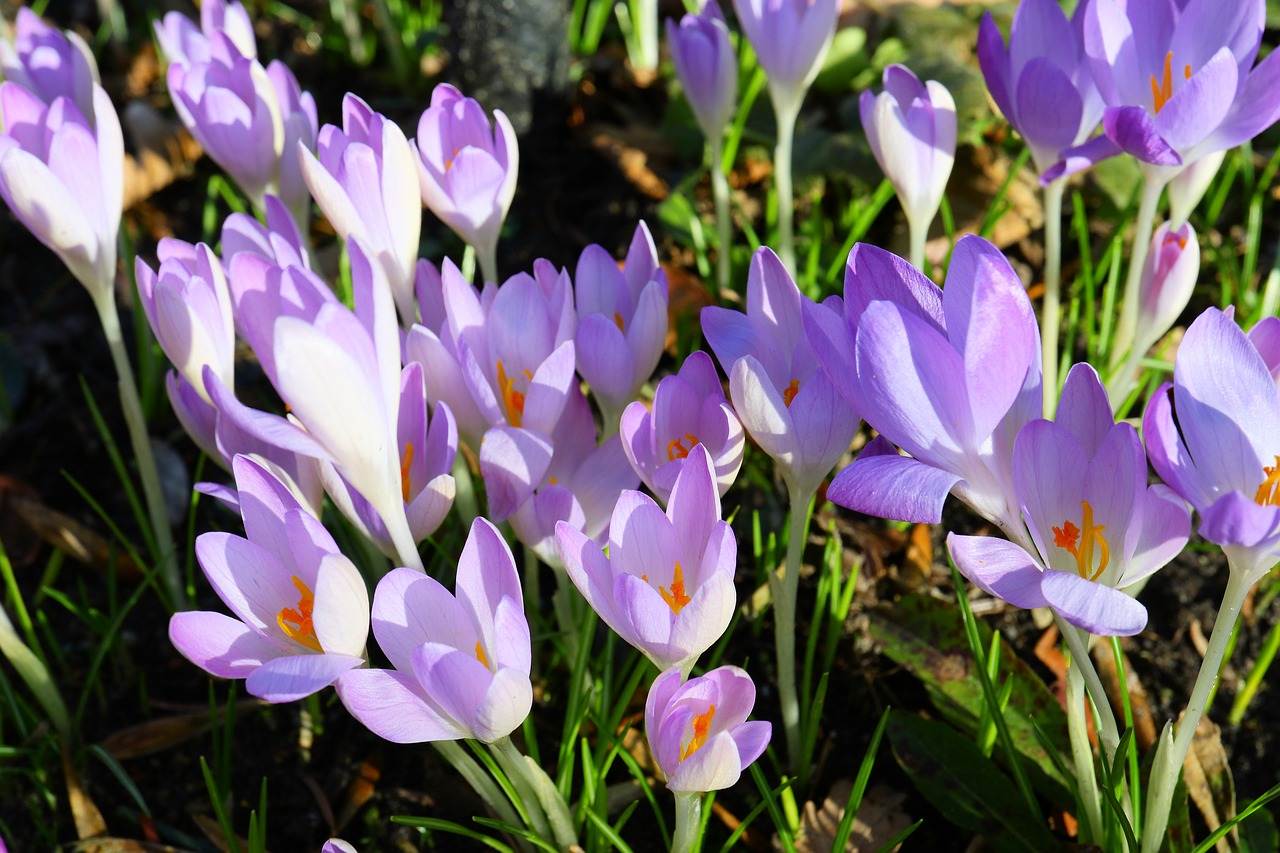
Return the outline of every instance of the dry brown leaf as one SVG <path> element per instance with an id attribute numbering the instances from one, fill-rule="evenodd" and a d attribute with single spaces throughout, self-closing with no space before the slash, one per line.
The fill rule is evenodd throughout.
<path id="1" fill-rule="evenodd" d="M 105 571 L 114 567 L 118 577 L 129 580 L 141 580 L 142 573 L 137 565 L 107 538 L 70 517 L 48 507 L 38 500 L 29 497 L 15 496 L 10 500 L 10 505 L 35 533 L 48 544 L 63 551 L 77 561 L 94 568 Z"/>
<path id="2" fill-rule="evenodd" d="M 1121 685 L 1113 654 L 1109 645 L 1100 644 L 1094 648 L 1092 656 L 1111 702 L 1113 710 L 1123 721 L 1124 706 L 1123 701 L 1124 692 L 1128 694 L 1134 723 L 1135 739 L 1140 751 L 1145 753 L 1154 745 L 1158 734 L 1148 698 L 1144 688 L 1126 653 L 1122 650 L 1122 659 L 1125 671 L 1125 684 Z"/>
<path id="3" fill-rule="evenodd" d="M 122 123 L 138 154 L 126 155 L 124 167 L 124 209 L 128 209 L 166 187 L 190 171 L 191 165 L 203 155 L 202 147 L 182 127 L 164 117 L 144 101 L 134 99 L 126 107 L 122 116 Z"/>
<path id="4" fill-rule="evenodd" d="M 932 529 L 930 525 L 917 523 L 911 527 L 903 562 L 898 572 L 898 579 L 908 591 L 916 591 L 928 584 L 932 574 L 934 558 L 932 540 Z"/>
<path id="5" fill-rule="evenodd" d="M 589 132 L 591 143 L 598 150 L 615 161 L 624 175 L 640 192 L 657 201 L 665 200 L 669 194 L 669 188 L 665 180 L 658 176 L 648 165 L 650 155 L 654 150 L 654 140 L 648 135 L 637 135 L 646 132 L 643 126 L 623 128 L 610 125 L 603 125 Z"/>
<path id="6" fill-rule="evenodd" d="M 380 761 L 377 756 L 372 756 L 362 762 L 359 769 L 345 790 L 336 817 L 336 832 L 340 832 L 374 795 L 381 776 Z"/>
<path id="7" fill-rule="evenodd" d="M 906 799 L 906 794 L 884 785 L 876 785 L 866 791 L 855 817 L 844 849 L 845 853 L 865 853 L 878 850 L 912 823 L 911 818 L 900 808 Z M 819 808 L 810 800 L 805 805 L 795 843 L 797 853 L 832 853 L 836 834 L 853 786 L 852 780 L 842 778 L 834 784 Z M 774 837 L 774 849 L 781 849 L 780 840 Z"/>
<path id="8" fill-rule="evenodd" d="M 64 744 L 62 750 L 62 763 L 68 795 L 68 800 L 79 840 L 84 840 L 104 835 L 107 831 L 105 821 L 99 809 L 82 786 L 78 769 L 74 766 L 69 749 Z"/>
<path id="9" fill-rule="evenodd" d="M 1211 832 L 1235 815 L 1235 803 L 1234 784 L 1220 735 L 1221 729 L 1205 716 L 1200 721 L 1184 763 L 1183 774 L 1189 797 L 1203 816 L 1207 827 Z M 1215 844 L 1219 853 L 1229 853 L 1231 848 L 1227 838 L 1222 838 Z M 1238 834 L 1233 830 L 1228 834 L 1238 845 Z"/>
<path id="10" fill-rule="evenodd" d="M 103 837 L 90 839 L 72 844 L 67 849 L 76 853 L 188 853 L 184 849 L 158 843 L 142 842 L 132 839 Z"/>
<path id="11" fill-rule="evenodd" d="M 213 845 L 222 853 L 239 853 L 244 853 L 248 848 L 247 839 L 237 836 L 233 840 L 235 846 L 232 848 L 225 837 L 219 824 L 214 818 L 201 814 L 192 814 L 193 820 Z"/>
<path id="12" fill-rule="evenodd" d="M 164 717 L 127 727 L 111 734 L 101 741 L 100 746 L 116 758 L 122 760 L 136 758 L 162 751 L 203 733 L 209 729 L 212 720 L 208 710 Z M 235 709 L 237 717 L 248 711 L 267 706 L 265 702 L 255 699 L 247 699 L 237 702 Z M 222 711 L 217 716 L 221 720 Z"/>

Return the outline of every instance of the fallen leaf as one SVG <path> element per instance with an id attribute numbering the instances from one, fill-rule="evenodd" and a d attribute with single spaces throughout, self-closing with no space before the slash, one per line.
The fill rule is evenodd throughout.
<path id="1" fill-rule="evenodd" d="M 866 853 L 879 850 L 895 836 L 911 824 L 913 820 L 901 809 L 907 794 L 884 785 L 876 785 L 866 791 L 856 814 L 844 849 L 845 853 Z M 805 803 L 795 846 L 797 853 L 826 853 L 833 850 L 836 834 L 844 816 L 845 808 L 853 788 L 852 779 L 842 779 L 835 782 L 820 807 L 809 801 Z M 774 847 L 781 850 L 780 841 L 775 838 Z"/>

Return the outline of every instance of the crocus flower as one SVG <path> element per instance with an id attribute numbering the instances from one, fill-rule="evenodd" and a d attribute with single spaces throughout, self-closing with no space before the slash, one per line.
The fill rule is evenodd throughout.
<path id="1" fill-rule="evenodd" d="M 1200 269 L 1200 256 L 1196 232 L 1185 220 L 1179 228 L 1172 228 L 1169 222 L 1163 223 L 1154 234 L 1142 274 L 1139 302 L 1139 316 L 1135 352 L 1144 353 L 1169 330 L 1185 308 L 1192 294 Z"/>
<path id="2" fill-rule="evenodd" d="M 823 353 L 822 370 L 879 434 L 831 483 L 827 496 L 839 505 L 881 517 L 928 523 L 939 522 L 945 496 L 952 491 L 985 518 L 1009 529 L 1019 524 L 1010 470 L 1013 441 L 1021 427 L 1041 414 L 1040 344 L 1035 315 L 1023 286 L 1000 251 L 981 237 L 967 236 L 957 242 L 942 290 L 901 258 L 867 244 L 854 245 L 847 264 L 843 319 L 817 306 L 806 310 L 805 325 L 814 349 Z M 894 445 L 911 455 L 901 456 Z"/>
<path id="3" fill-rule="evenodd" d="M 740 27 L 756 52 L 760 64 L 766 71 L 775 106 L 785 105 L 797 110 L 807 89 L 819 72 L 836 30 L 839 3 L 835 0 L 733 0 Z"/>
<path id="4" fill-rule="evenodd" d="M 1275 377 L 1280 370 L 1280 320 L 1268 317 L 1247 336 L 1235 323 L 1232 315 L 1211 307 L 1192 323 L 1179 346 L 1172 384 L 1164 383 L 1152 397 L 1144 416 L 1143 426 L 1150 462 L 1161 477 L 1201 515 L 1200 534 L 1223 547 L 1233 567 L 1252 583 L 1280 559 L 1280 395 Z"/>
<path id="5" fill-rule="evenodd" d="M 1024 0 L 1016 7 L 1007 47 L 989 11 L 984 15 L 979 31 L 977 51 L 987 87 L 1003 115 L 1026 142 L 1038 171 L 1043 172 L 1058 162 L 1063 151 L 1086 140 L 1098 126 L 1104 106 L 1093 80 L 1083 45 L 1083 21 L 1088 2 L 1079 3 L 1070 22 L 1054 0 Z"/>
<path id="6" fill-rule="evenodd" d="M 313 144 L 317 124 L 314 101 L 309 93 L 302 93 L 292 73 L 277 60 L 266 70 L 255 60 L 229 47 L 224 49 L 229 60 L 171 64 L 167 74 L 168 87 L 176 110 L 184 125 L 216 163 L 232 177 L 256 207 L 263 207 L 266 192 L 279 193 L 297 217 L 301 178 L 294 159 L 299 140 L 308 148 Z M 212 39 L 225 43 L 230 39 L 225 33 L 217 32 Z M 297 181 L 284 178 L 296 173 Z"/>
<path id="7" fill-rule="evenodd" d="M 1055 421 L 1037 420 L 1025 425 L 1016 439 L 1013 454 L 1014 487 L 1030 542 L 1024 537 L 1021 545 L 994 537 L 948 535 L 948 548 L 959 570 L 980 588 L 1019 607 L 1049 607 L 1071 624 L 1098 635 L 1133 635 L 1147 624 L 1146 608 L 1120 590 L 1145 578 L 1179 554 L 1191 533 L 1187 504 L 1165 485 L 1148 486 L 1146 459 L 1135 429 L 1127 423 L 1114 424 L 1106 392 L 1092 367 L 1078 363 L 1068 375 Z"/>
<path id="8" fill-rule="evenodd" d="M 742 464 L 745 442 L 742 426 L 726 398 L 711 357 L 700 349 L 689 355 L 677 373 L 663 378 L 655 390 L 652 411 L 639 401 L 631 403 L 623 413 L 620 432 L 627 459 L 648 488 L 665 504 L 689 453 L 699 444 L 706 448 L 715 468 L 718 492 L 722 498 L 734 481 Z"/>
<path id="9" fill-rule="evenodd" d="M 532 549 L 544 563 L 558 568 L 562 565 L 556 543 L 556 530 L 558 522 L 566 522 L 600 545 L 607 541 L 610 517 L 621 494 L 638 486 L 639 478 L 629 463 L 620 438 L 616 434 L 597 446 L 595 419 L 589 403 L 577 388 L 571 388 L 563 411 L 550 438 L 551 454 L 544 473 L 532 493 L 510 516 L 511 527 L 518 540 Z M 492 487 L 495 471 L 489 468 L 485 487 Z"/>
<path id="10" fill-rule="evenodd" d="M 57 255 L 97 301 L 113 300 L 116 271 L 116 243 L 123 202 L 123 141 L 119 121 L 109 98 L 100 86 L 93 86 L 94 119 L 85 116 L 71 99 L 58 97 L 48 104 L 19 84 L 6 81 L 0 87 L 0 193 L 17 219 Z"/>
<path id="11" fill-rule="evenodd" d="M 1209 0 L 1196 0 L 1183 4 L 1159 0 L 1123 3 L 1118 0 L 1094 0 L 1085 13 L 1084 37 L 1094 79 L 1107 108 L 1102 119 L 1105 134 L 1067 153 L 1065 160 L 1042 178 L 1074 172 L 1123 151 L 1154 167 L 1183 167 L 1210 153 L 1235 147 L 1273 124 L 1280 115 L 1280 57 L 1272 55 L 1254 67 L 1264 25 L 1265 5 L 1261 0 L 1249 0 L 1225 5 Z"/>
<path id="12" fill-rule="evenodd" d="M 166 13 L 162 19 L 154 23 L 155 34 L 165 58 L 171 63 L 192 64 L 217 59 L 227 63 L 235 55 L 252 59 L 257 57 L 256 40 L 251 21 L 243 5 L 237 0 L 228 3 L 223 0 L 207 0 L 200 4 L 200 22 L 199 26 L 184 14 L 174 11 Z M 226 35 L 225 41 L 214 38 L 219 31 Z"/>
<path id="13" fill-rule="evenodd" d="M 97 65 L 87 44 L 74 32 L 61 30 L 47 24 L 29 8 L 19 7 L 16 18 L 13 43 L 0 38 L 0 72 L 5 80 L 22 86 L 50 105 L 59 97 L 69 98 L 92 125 L 95 111 L 94 87 L 99 81 Z"/>
<path id="14" fill-rule="evenodd" d="M 704 448 L 695 446 L 677 480 L 665 513 L 652 499 L 640 492 L 625 491 L 615 506 L 609 529 L 609 557 L 605 557 L 598 544 L 564 521 L 556 525 L 557 546 L 569 577 L 593 608 L 612 629 L 661 668 L 675 667 L 687 674 L 701 654 L 718 640 L 730 622 L 736 599 L 733 583 L 737 546 L 732 530 L 720 517 L 721 508 L 710 460 Z"/>
<path id="15" fill-rule="evenodd" d="M 362 663 L 369 625 L 367 591 L 357 568 L 341 553 L 324 527 L 298 504 L 291 492 L 260 465 L 241 456 L 233 464 L 247 538 L 221 532 L 204 533 L 196 540 L 196 556 L 208 580 L 236 618 L 213 612 L 197 611 L 174 614 L 170 622 L 170 639 L 183 655 L 213 676 L 245 679 L 248 693 L 271 702 L 287 702 L 310 695 Z"/>
<path id="16" fill-rule="evenodd" d="M 358 853 L 355 847 L 344 840 L 336 838 L 329 838 L 322 847 L 321 853 Z"/>
<path id="17" fill-rule="evenodd" d="M 726 24 L 715 0 L 710 0 L 700 14 L 685 14 L 678 24 L 669 18 L 666 25 L 667 36 L 675 71 L 699 126 L 708 140 L 720 140 L 737 108 L 738 61 Z"/>
<path id="18" fill-rule="evenodd" d="M 137 285 L 147 319 L 162 349 L 178 371 L 206 402 L 210 402 L 203 383 L 203 368 L 209 365 L 228 389 L 234 389 L 234 357 L 235 335 L 230 295 L 221 262 L 206 244 L 193 245 L 178 240 L 163 239 L 158 246 L 159 272 L 153 271 L 139 256 L 135 264 Z"/>
<path id="19" fill-rule="evenodd" d="M 807 500 L 849 446 L 858 425 L 858 416 L 824 373 L 804 331 L 801 309 L 804 298 L 776 255 L 764 247 L 753 256 L 749 273 L 746 314 L 717 307 L 705 308 L 701 315 L 704 335 L 730 379 L 731 400 L 743 426 L 760 447 L 776 461 L 792 495 Z"/>
<path id="20" fill-rule="evenodd" d="M 769 721 L 747 721 L 754 707 L 756 687 L 746 670 L 731 666 L 723 666 L 683 683 L 680 670 L 670 669 L 659 676 L 650 687 L 645 709 L 645 732 L 652 752 L 666 777 L 668 788 L 674 792 L 699 793 L 731 787 L 737 782 L 742 772 L 762 754 L 768 745 L 772 731 Z"/>
<path id="21" fill-rule="evenodd" d="M 405 514 L 414 541 L 420 543 L 434 533 L 451 508 L 455 493 L 455 483 L 451 473 L 457 446 L 456 425 L 447 404 L 439 404 L 433 417 L 428 418 L 425 384 L 420 364 L 409 364 L 402 370 L 397 426 L 397 454 L 400 459 L 400 482 Z M 386 525 L 374 507 L 343 478 L 331 464 L 321 468 L 326 489 L 345 516 L 385 554 L 394 558 L 397 552 Z"/>
<path id="22" fill-rule="evenodd" d="M 426 206 L 465 241 L 475 247 L 487 278 L 494 279 L 493 259 L 500 230 L 514 195 L 518 173 L 519 157 L 515 132 L 509 120 L 499 109 L 494 111 L 495 132 L 480 105 L 448 84 L 439 84 L 433 91 L 431 105 L 421 116 L 416 141 L 419 163 L 420 190 Z"/>
<path id="23" fill-rule="evenodd" d="M 318 142 L 319 159 L 302 146 L 298 150 L 306 183 L 322 211 L 344 240 L 356 235 L 382 266 L 404 325 L 410 326 L 416 318 L 414 306 L 414 278 L 421 227 L 421 208 L 412 149 L 400 128 L 350 93 L 343 100 L 343 128 L 327 125 L 321 129 Z"/>
<path id="24" fill-rule="evenodd" d="M 511 733 L 526 719 L 532 703 L 530 631 L 523 608 L 521 587 L 510 548 L 490 521 L 478 517 L 473 523 L 458 564 L 456 597 L 431 577 L 405 569 L 394 569 L 377 584 L 372 611 L 373 632 L 394 670 L 366 669 L 347 672 L 336 687 L 347 710 L 376 735 L 397 744 L 469 738 L 491 743 Z"/>
<path id="25" fill-rule="evenodd" d="M 913 242 L 913 253 L 922 252 L 924 236 L 939 207 L 954 161 L 957 131 L 955 105 L 950 93 L 942 84 L 931 80 L 923 83 L 905 66 L 894 64 L 885 69 L 883 75 L 884 91 L 877 95 L 864 91 L 859 102 L 862 124 L 876 160 L 893 185 L 909 224 Z M 921 257 L 912 257 L 913 262 L 919 264 Z"/>
<path id="26" fill-rule="evenodd" d="M 578 371 L 587 382 L 601 407 L 607 433 L 614 432 L 622 409 L 635 398 L 641 387 L 651 376 L 661 356 L 666 337 L 668 296 L 666 276 L 658 264 L 656 248 L 646 225 L 642 221 L 635 231 L 623 270 L 619 269 L 607 251 L 595 244 L 588 246 L 581 255 L 575 273 L 575 302 L 579 320 L 575 341 Z"/>
<path id="27" fill-rule="evenodd" d="M 266 225 L 255 217 L 244 213 L 233 213 L 224 220 L 221 235 L 221 246 L 225 263 L 230 263 L 235 256 L 243 252 L 256 254 L 270 261 L 277 267 L 284 268 L 294 266 L 310 269 L 310 254 L 297 223 L 279 196 L 268 194 L 265 198 Z"/>

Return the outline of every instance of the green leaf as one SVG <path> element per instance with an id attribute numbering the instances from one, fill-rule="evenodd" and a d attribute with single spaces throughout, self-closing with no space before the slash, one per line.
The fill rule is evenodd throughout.
<path id="1" fill-rule="evenodd" d="M 985 702 L 959 612 L 949 604 L 921 595 L 906 596 L 892 608 L 872 613 L 868 629 L 885 654 L 920 679 L 944 718 L 965 733 L 976 734 Z M 1026 769 L 1033 788 L 1065 810 L 1075 808 L 1070 784 L 1036 732 L 1037 725 L 1059 757 L 1071 755 L 1065 715 L 1055 696 L 1035 673 L 1002 640 L 1001 665 L 1003 676 L 1012 685 L 1005 718 L 1016 751 L 1027 759 Z M 978 626 L 983 644 L 990 644 L 991 632 L 980 622 Z"/>
<path id="2" fill-rule="evenodd" d="M 845 27 L 836 33 L 823 66 L 814 81 L 814 87 L 820 91 L 833 92 L 850 89 L 854 79 L 870 65 L 871 58 L 866 49 L 866 31 L 856 27 Z"/>
<path id="3" fill-rule="evenodd" d="M 1262 808 L 1253 813 L 1237 826 L 1240 844 L 1240 853 L 1270 853 L 1280 849 L 1280 835 L 1274 818 L 1268 809 Z"/>
<path id="4" fill-rule="evenodd" d="M 895 757 L 922 793 L 956 826 L 984 835 L 996 851 L 1047 853 L 1062 848 L 1044 825 L 1042 816 L 1029 813 L 1022 797 L 1012 782 L 973 742 L 944 723 L 899 712 L 892 712 L 887 731 Z"/>

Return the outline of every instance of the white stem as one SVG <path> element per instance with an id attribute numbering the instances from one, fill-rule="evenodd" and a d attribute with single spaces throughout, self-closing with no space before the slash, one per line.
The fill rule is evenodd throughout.
<path id="1" fill-rule="evenodd" d="M 1248 591 L 1257 577 L 1235 563 L 1228 554 L 1230 573 L 1226 590 L 1212 630 L 1208 646 L 1185 712 L 1178 726 L 1164 774 L 1152 779 L 1142 840 L 1142 853 L 1157 853 L 1165 834 L 1173 795 L 1188 751 L 1217 679 L 1233 629 Z"/>
<path id="2" fill-rule="evenodd" d="M 1083 631 L 1068 623 L 1055 613 L 1055 621 L 1074 661 L 1079 661 L 1079 670 L 1096 711 L 1097 734 L 1108 766 L 1113 763 L 1119 743 L 1119 728 L 1107 693 L 1088 652 L 1088 643 Z"/>
<path id="3" fill-rule="evenodd" d="M 777 199 L 777 219 L 779 235 L 778 248 L 779 258 L 792 277 L 796 277 L 796 265 L 794 241 L 794 193 L 792 183 L 792 154 L 795 128 L 799 110 L 799 103 L 781 103 L 775 94 L 773 101 L 777 125 L 777 140 L 774 159 L 775 192 Z"/>
<path id="4" fill-rule="evenodd" d="M 411 568 L 425 573 L 425 568 L 415 540 L 411 531 L 403 502 L 397 499 L 395 505 L 389 506 L 380 515 L 396 550 L 401 566 Z"/>
<path id="5" fill-rule="evenodd" d="M 672 841 L 672 853 L 689 853 L 693 850 L 701 824 L 702 794 L 695 792 L 675 792 L 676 808 L 676 821 L 675 834 Z"/>
<path id="6" fill-rule="evenodd" d="M 1044 187 L 1045 246 L 1044 291 L 1041 318 L 1044 413 L 1045 418 L 1052 418 L 1056 408 L 1059 382 L 1058 375 L 1060 324 L 1060 278 L 1061 268 L 1062 204 L 1065 182 L 1059 179 Z"/>
<path id="7" fill-rule="evenodd" d="M 815 493 L 811 490 L 799 495 L 795 490 L 790 490 L 790 519 L 785 569 L 781 580 L 774 571 L 769 571 L 769 581 L 774 604 L 775 622 L 775 643 L 778 673 L 779 698 L 788 751 L 787 756 L 788 766 L 797 769 L 801 754 L 801 717 L 797 683 L 797 668 L 795 647 L 796 613 L 799 573 L 809 522 L 809 505 Z"/>
<path id="8" fill-rule="evenodd" d="M 496 259 L 496 246 L 487 246 L 483 247 L 476 247 L 476 253 L 481 272 L 483 279 L 482 283 L 487 282 L 499 283 Z"/>
<path id="9" fill-rule="evenodd" d="M 928 275 L 925 269 L 925 249 L 928 231 L 933 218 L 926 219 L 924 222 L 920 222 L 915 218 L 908 216 L 909 244 L 909 255 L 908 259 L 912 266 Z"/>
<path id="10" fill-rule="evenodd" d="M 559 792 L 544 774 L 539 779 L 535 774 L 534 766 L 515 747 L 509 737 L 504 736 L 490 745 L 495 756 L 515 786 L 525 805 L 536 832 L 547 840 L 552 840 L 563 852 L 577 846 L 577 838 L 574 832 L 568 807 Z"/>
<path id="11" fill-rule="evenodd" d="M 116 308 L 114 286 L 89 289 L 105 335 L 118 377 L 118 391 L 122 410 L 129 434 L 155 539 L 162 576 L 175 609 L 184 608 L 185 596 L 160 478 L 151 446 L 132 368 L 124 344 Z"/>
<path id="12" fill-rule="evenodd" d="M 1074 655 L 1068 668 L 1067 701 L 1067 717 L 1069 734 L 1079 798 L 1083 808 L 1089 833 L 1087 840 L 1100 844 L 1104 838 L 1102 818 L 1092 747 L 1088 737 L 1086 721 L 1087 696 L 1084 690 L 1084 677 Z"/>
<path id="13" fill-rule="evenodd" d="M 727 177 L 722 167 L 723 153 L 723 140 L 710 141 L 710 153 L 711 165 L 710 170 L 718 235 L 719 248 L 717 258 L 717 279 L 719 300 L 723 303 L 731 285 L 732 219 L 730 209 L 730 190 Z"/>

